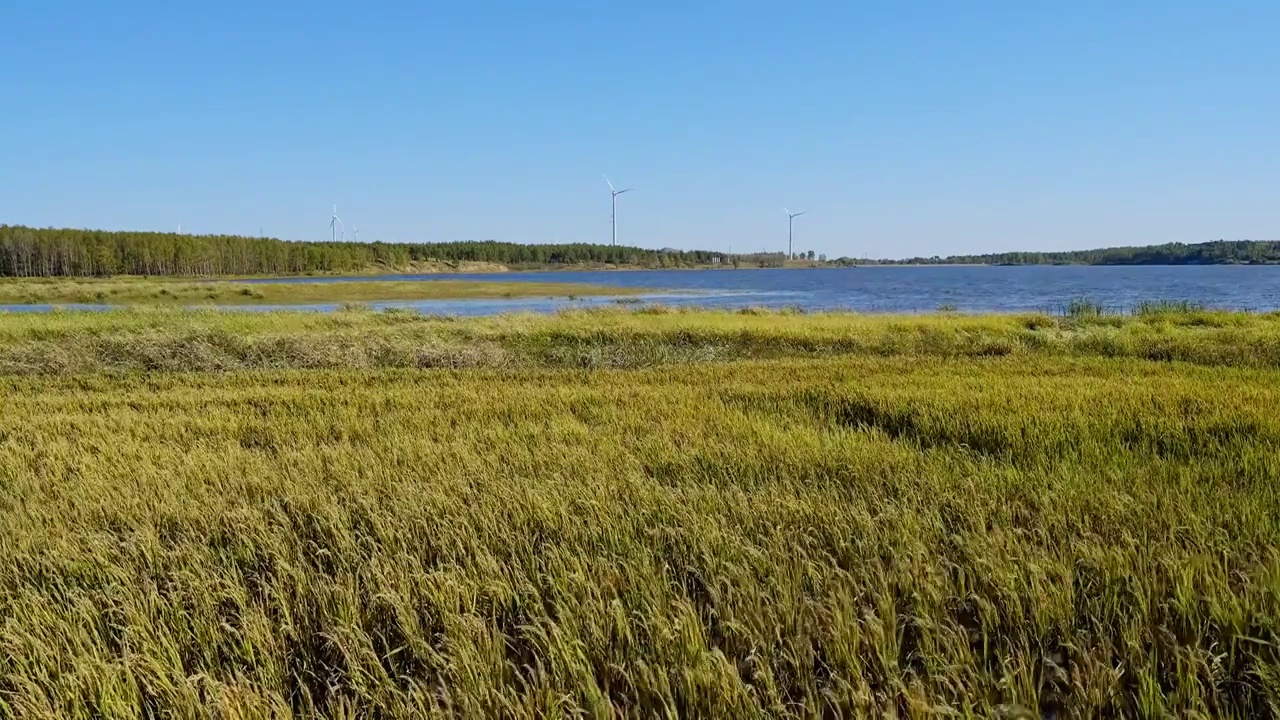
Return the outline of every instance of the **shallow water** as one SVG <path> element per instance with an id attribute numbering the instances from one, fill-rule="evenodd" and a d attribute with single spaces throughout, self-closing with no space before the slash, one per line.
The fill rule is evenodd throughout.
<path id="1" fill-rule="evenodd" d="M 1060 309 L 1074 299 L 1085 298 L 1117 310 L 1127 310 L 1139 302 L 1149 300 L 1189 300 L 1215 308 L 1251 310 L 1280 310 L 1280 266 L 1197 266 L 1069 267 L 1026 266 L 1018 267 L 873 267 L 818 269 L 667 271 L 586 271 L 519 273 L 374 276 L 367 280 L 468 280 L 522 282 L 569 282 L 653 290 L 638 296 L 621 297 L 476 299 L 376 302 L 366 304 L 376 308 L 411 308 L 431 314 L 482 315 L 516 311 L 549 312 L 568 307 L 610 306 L 638 301 L 676 306 L 735 307 L 795 307 L 811 310 L 843 309 L 874 312 L 924 312 L 946 307 L 965 312 L 1009 312 Z M 341 302 L 309 305 L 236 306 L 232 309 L 265 311 L 281 309 L 335 311 Z M 255 283 L 329 283 L 352 278 L 306 277 L 250 280 Z M 9 306 L 0 310 L 49 311 L 50 305 Z M 62 306 L 77 309 L 105 309 L 101 306 Z"/>

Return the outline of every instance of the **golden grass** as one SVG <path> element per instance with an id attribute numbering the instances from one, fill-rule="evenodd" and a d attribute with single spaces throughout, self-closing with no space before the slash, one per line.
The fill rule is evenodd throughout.
<path id="1" fill-rule="evenodd" d="M 1275 317 L 1234 315 L 1086 321 L 1020 317 L 876 317 L 604 312 L 449 321 L 398 313 L 232 314 L 153 311 L 0 318 L 0 575 L 0 717 L 704 716 L 1275 716 L 1280 710 L 1280 377 L 1274 351 Z M 427 347 L 477 353 L 466 370 L 418 369 L 397 353 Z M 32 368 L 14 367 L 15 352 L 27 352 Z"/>

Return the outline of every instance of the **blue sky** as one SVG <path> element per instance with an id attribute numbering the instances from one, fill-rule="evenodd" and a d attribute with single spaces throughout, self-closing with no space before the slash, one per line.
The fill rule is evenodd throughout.
<path id="1" fill-rule="evenodd" d="M 609 197 L 602 174 L 637 191 L 620 199 L 619 240 L 628 244 L 749 251 L 786 246 L 784 206 L 812 213 L 797 220 L 797 247 L 838 256 L 896 256 L 1280 237 L 1280 3 L 1260 0 L 875 2 L 435 2 L 210 2 L 15 0 L 1 5 L 0 223 L 256 234 L 323 240 L 332 203 L 363 240 L 608 241 Z"/>

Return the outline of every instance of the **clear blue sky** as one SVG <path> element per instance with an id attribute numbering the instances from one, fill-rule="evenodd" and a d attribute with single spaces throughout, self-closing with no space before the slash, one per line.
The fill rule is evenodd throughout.
<path id="1" fill-rule="evenodd" d="M 332 203 L 363 240 L 608 241 L 609 197 L 602 173 L 637 191 L 620 199 L 620 243 L 749 251 L 786 245 L 784 206 L 812 213 L 797 220 L 797 247 L 835 255 L 899 256 L 1216 239 L 1280 239 L 1280 3 L 1270 0 L 1154 0 L 839 2 L 438 2 L 15 0 L 1 4 L 0 222 L 27 225 L 258 233 L 293 239 L 324 239 Z"/>

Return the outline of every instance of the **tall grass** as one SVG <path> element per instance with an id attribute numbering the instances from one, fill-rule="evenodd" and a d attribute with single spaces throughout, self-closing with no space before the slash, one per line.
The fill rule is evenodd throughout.
<path id="1" fill-rule="evenodd" d="M 846 356 L 983 357 L 1010 356 L 1124 357 L 1212 365 L 1260 367 L 1280 367 L 1280 316 L 1215 312 L 1059 317 L 1044 315 L 1006 316 L 872 316 L 837 313 L 797 314 L 756 309 L 734 312 L 685 311 L 661 306 L 570 311 L 553 316 L 515 315 L 469 319 L 424 316 L 411 312 L 373 312 L 355 306 L 349 311 L 331 314 L 188 311 L 140 308 L 103 313 L 62 312 L 46 315 L 0 314 L 0 373 L 23 374 L 158 371 L 226 371 L 281 368 L 508 367 L 635 368 L 694 361 Z"/>
<path id="2" fill-rule="evenodd" d="M 1083 319 L 1099 318 L 1108 314 L 1107 308 L 1102 304 L 1086 298 L 1078 298 L 1070 301 L 1063 309 L 1062 314 L 1068 318 Z"/>
<path id="3" fill-rule="evenodd" d="M 1154 301 L 1144 301 L 1137 304 L 1132 313 L 1140 316 L 1167 316 L 1196 315 L 1203 314 L 1207 308 L 1201 303 L 1185 300 L 1158 300 Z"/>
<path id="4" fill-rule="evenodd" d="M 1275 318 L 1228 316 L 1218 327 L 1125 319 L 1121 325 L 1025 327 L 1028 318 L 915 318 L 599 312 L 461 321 L 358 312 L 322 317 L 150 313 L 0 319 L 0 346 L 105 352 L 75 374 L 0 375 L 0 717 L 48 717 L 799 716 L 1274 716 L 1280 713 L 1280 463 L 1280 372 L 1258 349 L 1275 336 Z M 199 350 L 159 371 L 197 366 L 214 372 L 95 373 L 94 368 L 135 368 L 137 338 L 239 348 L 304 337 L 359 337 L 323 369 L 300 369 L 301 346 L 279 355 Z M 384 367 L 371 359 L 410 341 L 496 353 L 467 371 Z M 1171 336 L 1173 348 L 1218 347 L 1202 364 L 1158 362 L 1072 347 L 1070 338 L 1116 336 L 1137 344 Z"/>

